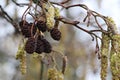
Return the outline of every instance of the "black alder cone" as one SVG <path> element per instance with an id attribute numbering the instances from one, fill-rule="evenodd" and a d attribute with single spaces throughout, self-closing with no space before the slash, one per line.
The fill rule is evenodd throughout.
<path id="1" fill-rule="evenodd" d="M 35 52 L 39 54 L 41 54 L 44 50 L 44 44 L 42 40 L 41 41 L 42 37 L 40 36 L 38 36 L 37 41 L 36 48 Z"/>
<path id="2" fill-rule="evenodd" d="M 38 21 L 36 24 L 36 26 L 40 31 L 45 32 L 47 30 L 47 26 L 45 22 L 43 21 Z"/>
<path id="3" fill-rule="evenodd" d="M 22 34 L 27 38 L 32 36 L 35 35 L 37 28 L 33 25 L 32 27 L 32 23 L 29 23 L 25 21 L 26 22 L 21 21 L 19 24 L 21 29 Z"/>
<path id="4" fill-rule="evenodd" d="M 41 39 L 44 44 L 44 52 L 46 53 L 50 53 L 52 51 L 52 47 L 50 43 L 45 39 Z"/>
<path id="5" fill-rule="evenodd" d="M 50 32 L 52 38 L 55 40 L 59 41 L 61 38 L 61 33 L 57 28 L 53 28 Z"/>
<path id="6" fill-rule="evenodd" d="M 30 54 L 31 54 L 35 51 L 36 47 L 36 41 L 34 37 L 32 37 L 28 38 L 28 39 L 25 46 L 25 51 Z"/>
<path id="7" fill-rule="evenodd" d="M 24 25 L 30 24 L 26 21 L 23 20 L 19 22 L 19 25 L 21 29 Z"/>

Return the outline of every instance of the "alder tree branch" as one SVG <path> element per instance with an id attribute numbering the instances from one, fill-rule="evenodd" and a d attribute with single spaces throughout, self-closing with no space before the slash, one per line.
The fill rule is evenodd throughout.
<path id="1" fill-rule="evenodd" d="M 1 5 L 0 4 L 0 16 L 6 20 L 12 25 L 14 26 L 12 27 L 14 27 L 16 31 L 20 32 L 18 25 L 19 26 L 17 22 L 14 21 L 6 11 L 5 12 Z"/>
<path id="2" fill-rule="evenodd" d="M 61 6 L 63 9 L 67 9 L 67 10 L 74 7 L 79 7 L 85 9 L 87 13 L 86 17 L 83 19 L 83 22 L 86 22 L 87 20 L 86 26 L 87 26 L 89 27 L 91 23 L 91 19 L 89 18 L 93 17 L 95 21 L 95 22 L 97 25 L 98 29 L 93 30 L 89 30 L 85 29 L 80 26 L 79 27 L 80 21 L 72 21 L 67 19 L 63 17 L 56 18 L 54 19 L 62 22 L 65 24 L 69 24 L 89 34 L 92 38 L 92 40 L 96 39 L 96 41 L 98 41 L 97 39 L 103 40 L 101 38 L 101 37 L 94 33 L 97 32 L 104 33 L 108 35 L 111 33 L 105 30 L 104 29 L 100 23 L 99 23 L 97 18 L 102 18 L 100 19 L 104 20 L 105 24 L 108 26 L 109 24 L 107 20 L 107 17 L 97 12 L 90 9 L 89 8 L 89 7 L 84 4 L 78 4 L 70 5 L 66 5 L 66 3 L 67 3 L 72 0 L 65 0 L 62 2 L 58 2 L 60 3 L 54 2 L 50 2 L 55 8 L 54 4 L 55 5 Z M 43 12 L 43 16 L 45 13 L 43 9 L 42 4 L 48 2 L 48 0 L 44 1 L 46 0 L 42 1 L 44 0 L 40 0 L 36 3 L 32 0 L 30 0 L 30 3 L 18 3 L 14 0 L 12 0 L 13 3 L 20 7 L 27 6 L 28 6 L 28 7 L 23 14 L 22 19 L 22 20 L 26 18 L 26 15 L 30 13 L 31 12 L 27 11 L 31 9 L 31 7 L 34 8 L 32 5 L 33 2 L 40 7 Z M 0 15 L 4 18 L 10 23 L 14 26 L 15 29 L 19 31 L 19 27 L 18 23 L 13 20 L 4 9 L 0 6 L 1 13 Z M 96 42 L 96 46 L 97 44 L 99 42 Z M 33 17 L 35 16 L 32 16 L 32 13 L 31 16 Z"/>
<path id="3" fill-rule="evenodd" d="M 18 3 L 14 0 L 12 0 L 13 3 L 20 7 L 28 6 L 30 4 L 28 3 Z"/>

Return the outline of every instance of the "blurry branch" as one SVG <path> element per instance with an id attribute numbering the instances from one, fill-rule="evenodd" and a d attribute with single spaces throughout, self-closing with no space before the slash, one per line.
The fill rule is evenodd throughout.
<path id="1" fill-rule="evenodd" d="M 101 38 L 94 33 L 93 32 L 95 31 L 96 32 L 96 30 L 91 31 L 89 31 L 77 25 L 78 23 L 79 25 L 79 21 L 69 21 L 62 17 L 58 18 L 54 18 L 66 24 L 68 24 L 72 25 L 85 32 L 91 35 L 93 41 L 94 39 L 94 35 L 97 39 L 98 37 L 101 41 Z M 102 30 L 97 30 L 97 31 L 101 31 Z"/>
<path id="2" fill-rule="evenodd" d="M 64 75 L 66 68 L 68 60 L 66 55 L 65 57 L 64 55 L 63 60 L 62 72 Z"/>
<path id="3" fill-rule="evenodd" d="M 7 13 L 7 11 L 6 13 L 0 4 L 0 12 L 1 14 L 0 15 L 5 18 L 8 22 L 13 22 L 13 20 Z"/>
<path id="4" fill-rule="evenodd" d="M 70 0 L 66 0 L 60 3 L 63 4 L 70 2 L 68 1 L 72 1 Z"/>
<path id="5" fill-rule="evenodd" d="M 40 80 L 43 80 L 43 76 L 44 70 L 44 63 L 41 59 L 41 64 L 40 75 Z"/>
<path id="6" fill-rule="evenodd" d="M 19 32 L 19 28 L 17 22 L 16 22 L 10 17 L 6 11 L 5 12 L 1 5 L 0 4 L 0 16 L 7 20 L 8 22 L 12 24 L 15 29 L 15 30 Z"/>
<path id="7" fill-rule="evenodd" d="M 98 28 L 99 29 L 98 25 L 94 24 L 97 22 L 90 22 L 89 26 L 91 26 L 95 28 Z M 80 25 L 86 25 L 88 23 L 81 22 Z M 102 26 L 103 27 L 107 24 L 104 23 L 100 25 Z"/>
<path id="8" fill-rule="evenodd" d="M 18 3 L 14 0 L 11 1 L 18 6 L 23 7 L 24 6 L 28 6 L 30 4 L 28 3 Z"/>

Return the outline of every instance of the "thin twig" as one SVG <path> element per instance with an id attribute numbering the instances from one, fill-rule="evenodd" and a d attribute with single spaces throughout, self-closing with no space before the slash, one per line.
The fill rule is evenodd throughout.
<path id="1" fill-rule="evenodd" d="M 44 63 L 41 59 L 41 64 L 40 75 L 40 80 L 43 80 L 43 76 L 44 68 Z"/>
<path id="2" fill-rule="evenodd" d="M 66 24 L 68 24 L 72 25 L 85 32 L 91 35 L 91 36 L 94 41 L 94 37 L 92 36 L 98 37 L 96 38 L 102 39 L 94 33 L 87 30 L 77 25 L 78 23 L 79 25 L 79 21 L 69 21 L 62 17 L 63 18 L 55 18 L 58 20 Z"/>
<path id="3" fill-rule="evenodd" d="M 20 7 L 27 6 L 30 4 L 28 3 L 18 3 L 14 0 L 12 0 L 13 3 Z"/>
<path id="4" fill-rule="evenodd" d="M 1 5 L 0 4 L 0 8 L 1 16 L 5 19 L 11 24 L 12 24 L 14 28 L 18 31 L 20 31 L 20 30 L 17 23 L 10 17 L 6 11 L 5 12 Z"/>
<path id="5" fill-rule="evenodd" d="M 86 10 L 90 10 L 86 5 L 82 4 L 74 4 L 76 5 L 72 5 L 64 7 L 64 8 L 68 9 L 74 7 L 81 7 Z"/>
<path id="6" fill-rule="evenodd" d="M 6 10 L 5 12 L 1 5 L 0 4 L 0 8 L 3 15 L 4 16 L 10 20 L 9 23 L 11 21 L 12 23 L 13 19 L 7 14 Z"/>
<path id="7" fill-rule="evenodd" d="M 22 20 L 24 20 L 25 15 L 28 10 L 29 10 L 32 4 L 32 0 L 30 0 L 30 2 L 27 9 L 25 11 L 22 16 Z"/>
<path id="8" fill-rule="evenodd" d="M 68 1 L 72 1 L 70 0 L 66 0 L 60 3 L 63 4 L 70 2 Z"/>

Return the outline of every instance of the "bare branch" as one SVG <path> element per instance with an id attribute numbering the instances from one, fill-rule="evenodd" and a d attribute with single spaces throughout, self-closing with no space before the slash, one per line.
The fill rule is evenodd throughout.
<path id="1" fill-rule="evenodd" d="M 18 3 L 14 0 L 12 0 L 13 3 L 20 7 L 27 6 L 30 4 L 28 3 Z"/>
<path id="2" fill-rule="evenodd" d="M 1 5 L 0 4 L 0 8 L 1 16 L 2 17 L 8 21 L 10 23 L 11 23 L 16 30 L 19 31 L 19 28 L 17 23 L 10 17 L 6 11 L 5 12 Z"/>
<path id="3" fill-rule="evenodd" d="M 60 3 L 63 4 L 70 2 L 68 1 L 72 1 L 70 0 L 66 0 Z"/>
<path id="4" fill-rule="evenodd" d="M 79 25 L 79 21 L 74 21 L 66 20 L 66 19 L 62 17 L 60 18 L 54 18 L 66 24 L 68 24 L 72 25 L 85 32 L 91 35 L 91 36 L 94 41 L 94 37 L 92 36 L 94 36 L 100 39 L 101 41 L 101 38 L 94 33 L 87 30 L 77 25 L 78 23 Z"/>

